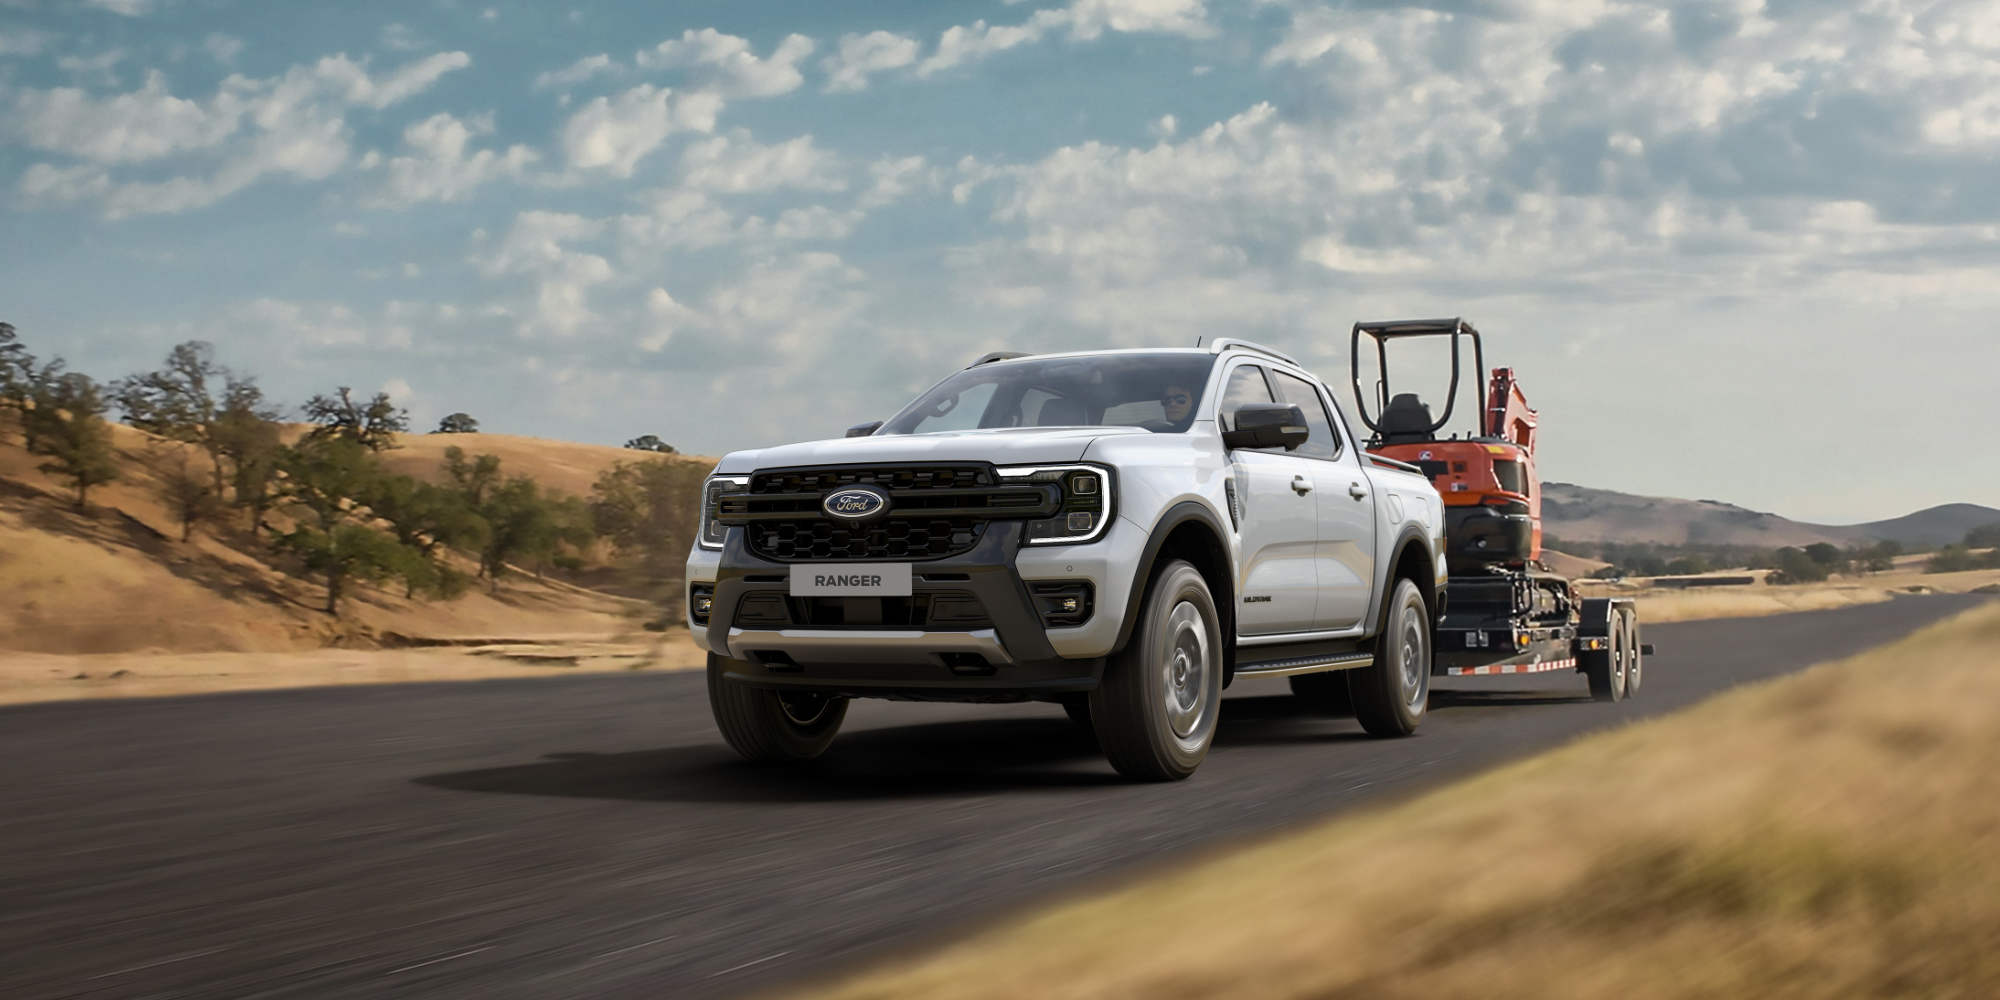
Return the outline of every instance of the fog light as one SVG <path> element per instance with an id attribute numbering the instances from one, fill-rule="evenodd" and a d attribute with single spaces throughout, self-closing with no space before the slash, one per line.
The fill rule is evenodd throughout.
<path id="1" fill-rule="evenodd" d="M 700 584 L 691 586 L 688 601 L 689 616 L 693 624 L 705 626 L 710 622 L 713 606 L 713 585 Z"/>
<path id="2" fill-rule="evenodd" d="M 1030 590 L 1045 627 L 1076 627 L 1088 621 L 1092 613 L 1092 586 L 1087 582 L 1080 581 L 1071 583 L 1049 582 L 1031 584 Z"/>

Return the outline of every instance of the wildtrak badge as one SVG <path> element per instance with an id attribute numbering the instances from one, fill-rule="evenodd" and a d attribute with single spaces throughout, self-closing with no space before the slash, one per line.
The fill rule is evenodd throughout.
<path id="1" fill-rule="evenodd" d="M 912 592 L 912 566 L 908 563 L 890 564 L 796 564 L 789 568 L 789 593 L 793 596 L 843 596 L 862 597 L 909 596 Z"/>

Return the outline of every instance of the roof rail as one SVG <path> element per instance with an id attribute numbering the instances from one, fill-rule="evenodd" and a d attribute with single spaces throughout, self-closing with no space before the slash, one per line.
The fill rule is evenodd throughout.
<path id="1" fill-rule="evenodd" d="M 1278 350 L 1242 338 L 1224 337 L 1215 340 L 1207 345 L 1211 353 L 1220 353 L 1226 350 L 1242 350 L 1264 354 L 1295 366 L 1303 367 L 1297 360 Z M 1197 346 L 1202 346 L 1198 337 Z"/>
<path id="2" fill-rule="evenodd" d="M 1009 360 L 1031 356 L 1028 352 L 995 351 L 987 353 L 965 367 L 968 369 L 997 361 Z"/>

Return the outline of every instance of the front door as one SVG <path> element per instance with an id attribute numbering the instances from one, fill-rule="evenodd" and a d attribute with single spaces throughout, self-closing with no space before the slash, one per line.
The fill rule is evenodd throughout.
<path id="1" fill-rule="evenodd" d="M 1318 463 L 1280 453 L 1237 448 L 1231 455 L 1242 560 L 1238 590 L 1238 633 L 1247 636 L 1310 630 L 1314 627 L 1317 603 L 1318 521 L 1313 473 Z M 1229 372 L 1218 408 L 1218 425 L 1227 430 L 1233 409 L 1244 404 L 1274 402 L 1261 367 L 1242 363 Z"/>
<path id="2" fill-rule="evenodd" d="M 1363 457 L 1344 440 L 1318 387 L 1285 371 L 1273 370 L 1269 373 L 1281 402 L 1299 406 L 1309 428 L 1309 439 L 1290 454 L 1309 461 L 1317 489 L 1316 607 L 1314 628 L 1322 630 L 1348 629 L 1360 623 L 1368 612 L 1373 584 L 1377 546 L 1375 504 L 1371 481 L 1363 473 L 1358 460 Z"/>

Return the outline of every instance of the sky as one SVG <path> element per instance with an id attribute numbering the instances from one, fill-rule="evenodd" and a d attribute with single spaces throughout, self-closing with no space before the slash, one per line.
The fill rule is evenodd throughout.
<path id="1" fill-rule="evenodd" d="M 823 436 L 890 413 L 935 380 L 988 351 L 1194 345 L 1198 337 L 1245 336 L 1289 351 L 1341 390 L 1348 379 L 1348 330 L 1356 320 L 1462 315 L 1484 331 L 1489 365 L 1511 365 L 1540 416 L 1543 477 L 1638 493 L 1725 500 L 1810 521 L 1853 523 L 1956 500 L 2000 505 L 2000 469 L 1978 437 L 2000 422 L 2000 0 L 1724 0 L 1720 2 L 1179 0 L 534 2 L 230 3 L 219 0 L 0 0 L 0 312 L 33 351 L 106 379 L 155 367 L 175 343 L 200 338 L 287 403 L 343 385 L 390 392 L 421 430 L 460 410 L 491 431 L 614 444 L 646 432 L 702 455 Z M 1441 408 L 1442 378 L 1420 364 L 1396 375 Z"/>

